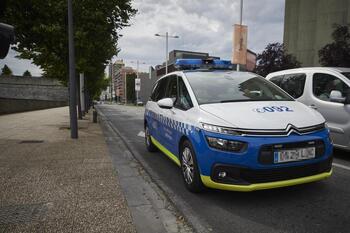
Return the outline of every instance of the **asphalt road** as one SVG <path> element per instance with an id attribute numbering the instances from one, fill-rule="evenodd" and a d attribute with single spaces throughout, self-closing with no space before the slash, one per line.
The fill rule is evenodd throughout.
<path id="1" fill-rule="evenodd" d="M 245 193 L 214 190 L 209 190 L 201 194 L 192 194 L 185 189 L 180 173 L 180 169 L 161 152 L 149 153 L 144 146 L 143 129 L 143 107 L 128 107 L 117 105 L 100 105 L 99 108 L 105 116 L 112 124 L 132 145 L 132 149 L 142 156 L 142 162 L 153 172 L 155 180 L 159 180 L 165 191 L 174 196 L 180 211 L 183 207 L 187 212 L 194 216 L 197 221 L 209 231 L 216 232 L 255 232 L 259 233 L 266 232 L 318 232 L 350 232 L 350 154 L 343 151 L 335 151 L 333 175 L 329 179 L 314 183 L 284 188 Z"/>

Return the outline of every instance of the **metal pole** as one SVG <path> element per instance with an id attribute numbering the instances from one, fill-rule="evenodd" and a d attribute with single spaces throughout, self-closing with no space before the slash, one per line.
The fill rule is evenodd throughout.
<path id="1" fill-rule="evenodd" d="M 139 60 L 137 60 L 137 79 L 139 79 Z M 138 97 L 139 91 L 136 91 L 136 106 L 138 102 Z"/>
<path id="2" fill-rule="evenodd" d="M 70 122 L 71 138 L 76 139 L 78 138 L 77 116 L 76 101 L 76 87 L 75 66 L 74 41 L 73 30 L 73 17 L 72 0 L 67 0 L 68 8 L 68 26 L 69 58 L 69 98 L 70 96 L 69 104 Z"/>
<path id="3" fill-rule="evenodd" d="M 125 105 L 127 105 L 127 80 L 126 76 L 127 76 L 125 71 L 125 93 L 124 91 L 125 97 Z"/>
<path id="4" fill-rule="evenodd" d="M 165 72 L 167 75 L 168 71 L 168 32 L 166 32 L 166 72 Z"/>
<path id="5" fill-rule="evenodd" d="M 243 9 L 243 0 L 241 0 L 240 3 L 240 25 L 242 25 L 242 21 Z M 237 64 L 236 69 L 237 67 L 237 71 L 240 71 L 240 64 Z M 241 34 L 241 29 L 240 32 Z"/>
<path id="6" fill-rule="evenodd" d="M 243 10 L 243 0 L 241 0 L 240 3 L 240 25 L 242 25 Z"/>
<path id="7" fill-rule="evenodd" d="M 82 112 L 85 116 L 85 109 L 86 111 L 85 106 L 86 108 L 85 102 L 85 98 L 84 91 L 85 87 L 84 82 L 84 73 L 80 73 L 80 94 L 81 110 Z"/>
<path id="8" fill-rule="evenodd" d="M 112 63 L 110 60 L 109 67 L 110 85 L 110 100 L 112 103 L 113 99 L 113 90 L 112 88 L 113 84 L 113 80 L 111 79 L 113 79 L 112 72 L 113 72 L 112 67 Z"/>

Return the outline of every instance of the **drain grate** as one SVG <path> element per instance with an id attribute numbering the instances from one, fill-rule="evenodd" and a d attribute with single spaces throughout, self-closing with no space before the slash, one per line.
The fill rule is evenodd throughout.
<path id="1" fill-rule="evenodd" d="M 27 143 L 42 143 L 45 141 L 41 140 L 23 140 L 19 142 L 20 144 Z"/>
<path id="2" fill-rule="evenodd" d="M 48 208 L 48 204 L 42 203 L 44 204 L 17 205 L 0 207 L 0 224 L 9 224 L 26 223 L 36 221 L 40 221 L 43 219 L 47 212 Z"/>

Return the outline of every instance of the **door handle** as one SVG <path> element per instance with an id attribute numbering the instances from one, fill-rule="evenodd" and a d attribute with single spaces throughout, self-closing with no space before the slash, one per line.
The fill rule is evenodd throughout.
<path id="1" fill-rule="evenodd" d="M 311 108 L 317 110 L 317 109 L 316 105 L 312 104 L 308 106 Z"/>

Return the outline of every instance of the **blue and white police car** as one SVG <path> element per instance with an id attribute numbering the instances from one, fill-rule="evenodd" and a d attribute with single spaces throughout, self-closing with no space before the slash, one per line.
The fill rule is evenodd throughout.
<path id="1" fill-rule="evenodd" d="M 159 149 L 181 168 L 183 179 L 186 186 L 192 193 L 201 191 L 206 187 L 225 190 L 244 191 L 250 191 L 288 186 L 317 181 L 329 177 L 332 172 L 332 143 L 323 117 L 316 111 L 296 101 L 276 85 L 253 73 L 233 71 L 231 61 L 216 60 L 183 59 L 177 60 L 176 65 L 179 70 L 168 74 L 158 80 L 155 84 L 149 100 L 146 105 L 144 121 L 145 133 L 145 141 L 148 151 L 155 151 Z"/>

